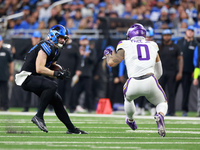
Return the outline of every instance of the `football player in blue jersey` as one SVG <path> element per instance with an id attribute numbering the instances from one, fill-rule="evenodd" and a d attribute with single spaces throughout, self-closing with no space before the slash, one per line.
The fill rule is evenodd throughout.
<path id="1" fill-rule="evenodd" d="M 56 114 L 60 121 L 64 123 L 68 130 L 67 131 L 68 134 L 88 134 L 88 133 L 77 128 L 73 125 L 62 103 L 62 99 L 60 95 L 56 92 L 57 88 L 57 83 L 52 80 L 48 79 L 47 76 L 49 77 L 61 79 L 69 78 L 70 74 L 69 70 L 65 70 L 60 67 L 60 69 L 50 70 L 51 66 L 56 65 L 56 62 L 60 54 L 60 50 L 68 39 L 68 33 L 65 27 L 61 25 L 56 25 L 50 28 L 48 36 L 46 40 L 41 41 L 37 44 L 30 50 L 26 56 L 25 61 L 20 73 L 16 74 L 16 78 L 15 80 L 17 85 L 21 86 L 24 90 L 32 92 L 39 96 L 40 100 L 40 105 L 36 114 L 31 121 L 38 126 L 38 128 L 45 132 L 48 132 L 47 128 L 45 124 L 44 118 L 43 118 L 46 107 L 50 104 L 52 105 Z"/>

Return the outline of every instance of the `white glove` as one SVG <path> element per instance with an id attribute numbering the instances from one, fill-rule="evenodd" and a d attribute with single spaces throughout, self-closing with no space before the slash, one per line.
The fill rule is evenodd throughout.
<path id="1" fill-rule="evenodd" d="M 79 80 L 79 76 L 78 75 L 74 75 L 72 78 L 71 87 L 75 87 L 74 86 Z"/>

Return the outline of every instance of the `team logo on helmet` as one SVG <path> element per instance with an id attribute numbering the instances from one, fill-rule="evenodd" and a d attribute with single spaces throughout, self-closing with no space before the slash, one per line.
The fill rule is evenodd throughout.
<path id="1" fill-rule="evenodd" d="M 60 36 L 65 38 L 66 40 L 68 37 L 68 32 L 64 26 L 60 25 L 56 25 L 50 28 L 48 36 L 51 41 L 60 48 L 62 47 L 62 44 L 58 43 L 58 37 Z"/>
<path id="2" fill-rule="evenodd" d="M 138 23 L 137 23 L 133 25 L 128 29 L 126 36 L 127 34 L 127 39 L 130 39 L 136 36 L 140 36 L 145 37 L 146 35 L 146 29 L 143 27 L 144 26 Z"/>

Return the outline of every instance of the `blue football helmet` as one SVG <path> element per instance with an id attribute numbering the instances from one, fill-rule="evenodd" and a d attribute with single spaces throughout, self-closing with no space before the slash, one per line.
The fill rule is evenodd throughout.
<path id="1" fill-rule="evenodd" d="M 64 39 L 68 39 L 68 32 L 64 26 L 57 24 L 59 25 L 54 25 L 54 26 L 50 28 L 48 36 L 51 41 L 56 45 L 59 47 L 57 48 L 62 48 L 63 44 L 59 43 L 58 42 L 58 37 L 60 36 L 66 38 Z"/>
<path id="2" fill-rule="evenodd" d="M 135 24 L 131 26 L 128 30 L 126 35 L 128 40 L 129 40 L 136 36 L 140 36 L 145 37 L 146 35 L 146 30 L 143 26 L 142 24 L 136 23 Z"/>

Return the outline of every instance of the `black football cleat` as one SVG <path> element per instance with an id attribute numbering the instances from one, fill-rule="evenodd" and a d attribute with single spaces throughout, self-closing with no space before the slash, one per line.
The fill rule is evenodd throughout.
<path id="1" fill-rule="evenodd" d="M 39 118 L 40 117 L 34 116 L 31 121 L 38 126 L 39 129 L 47 133 L 48 131 L 46 126 L 44 120 Z"/>
<path id="2" fill-rule="evenodd" d="M 65 133 L 70 134 L 88 134 L 88 132 L 83 131 L 75 127 L 73 130 L 67 130 L 67 132 Z"/>

